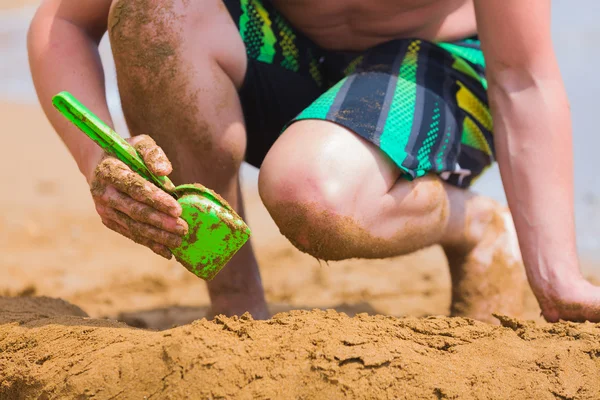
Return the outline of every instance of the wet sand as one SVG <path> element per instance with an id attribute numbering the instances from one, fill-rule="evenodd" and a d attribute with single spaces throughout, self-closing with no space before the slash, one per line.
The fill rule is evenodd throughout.
<path id="1" fill-rule="evenodd" d="M 38 107 L 1 104 L 0 117 L 10 129 L 3 137 L 4 149 L 0 177 L 8 189 L 0 198 L 0 255 L 0 336 L 0 398 L 91 398 L 139 398 L 153 394 L 159 398 L 245 398 L 320 398 L 347 395 L 354 398 L 395 398 L 406 395 L 411 398 L 482 398 L 513 392 L 513 398 L 597 398 L 600 394 L 600 324 L 544 324 L 529 292 L 526 318 L 538 320 L 537 324 L 505 320 L 506 329 L 465 320 L 447 318 L 450 294 L 446 261 L 440 249 L 435 247 L 410 256 L 384 260 L 354 260 L 325 264 L 297 251 L 281 236 L 261 204 L 253 183 L 245 183 L 244 191 L 269 305 L 273 313 L 285 312 L 264 323 L 247 318 L 203 320 L 209 304 L 205 284 L 174 261 L 167 261 L 104 228 L 96 215 L 85 182 Z M 295 311 L 317 308 L 337 311 Z M 68 303 L 39 296 L 65 299 Z"/>
<path id="2" fill-rule="evenodd" d="M 502 317 L 503 328 L 467 320 L 432 317 L 425 319 L 359 315 L 352 318 L 334 311 L 295 311 L 279 314 L 269 321 L 255 321 L 247 315 L 231 318 L 218 317 L 213 321 L 201 320 L 181 327 L 160 332 L 138 330 L 116 322 L 81 318 L 81 310 L 60 302 L 22 299 L 0 301 L 0 307 L 5 310 L 0 317 L 0 398 L 44 398 L 111 399 L 120 398 L 289 399 L 293 398 L 316 399 L 349 398 L 358 399 L 500 399 L 597 399 L 600 395 L 600 329 L 598 325 L 561 323 L 550 326 L 540 326 Z"/>
<path id="3" fill-rule="evenodd" d="M 174 261 L 166 261 L 105 228 L 96 214 L 86 184 L 58 137 L 53 133 L 39 107 L 0 103 L 3 154 L 0 160 L 0 180 L 4 183 L 0 198 L 0 362 L 0 399 L 255 398 L 355 398 L 468 399 L 473 398 L 600 399 L 600 324 L 544 323 L 531 293 L 527 291 L 527 308 L 522 320 L 500 317 L 503 327 L 447 317 L 450 300 L 450 283 L 445 258 L 437 246 L 407 257 L 379 260 L 321 263 L 293 248 L 280 234 L 258 198 L 254 180 L 245 180 L 243 190 L 269 306 L 275 317 L 268 321 L 254 321 L 249 317 L 203 319 L 210 304 L 204 283 Z M 38 2 L 2 0 L 0 9 Z"/>

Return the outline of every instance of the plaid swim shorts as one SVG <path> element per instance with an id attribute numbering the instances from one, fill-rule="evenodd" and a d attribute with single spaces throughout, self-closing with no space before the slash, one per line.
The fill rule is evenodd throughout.
<path id="1" fill-rule="evenodd" d="M 281 132 L 293 122 L 306 119 L 326 120 L 344 126 L 375 145 L 391 158 L 409 180 L 433 173 L 455 186 L 466 188 L 494 161 L 492 119 L 487 100 L 487 82 L 485 76 L 485 62 L 478 38 L 474 37 L 454 42 L 432 42 L 416 38 L 393 40 L 361 52 L 332 51 L 321 48 L 294 28 L 267 0 L 225 0 L 225 4 L 238 28 L 247 50 L 248 68 L 240 96 L 248 134 L 247 162 L 258 167 Z"/>

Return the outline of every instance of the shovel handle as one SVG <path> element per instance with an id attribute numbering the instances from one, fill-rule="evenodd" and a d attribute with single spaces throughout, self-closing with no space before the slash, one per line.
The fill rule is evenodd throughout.
<path id="1" fill-rule="evenodd" d="M 153 174 L 144 163 L 137 150 L 80 102 L 71 94 L 67 92 L 61 92 L 53 97 L 52 102 L 55 108 L 71 122 L 109 154 L 117 158 L 129 166 L 132 170 L 168 193 L 172 194 L 171 190 L 174 186 L 170 180 L 166 177 L 160 177 Z"/>

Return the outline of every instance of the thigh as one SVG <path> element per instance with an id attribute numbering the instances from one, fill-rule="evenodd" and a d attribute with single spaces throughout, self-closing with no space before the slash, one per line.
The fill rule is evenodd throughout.
<path id="1" fill-rule="evenodd" d="M 327 232 L 330 241 L 343 230 L 348 237 L 340 241 L 350 246 L 346 239 L 352 237 L 354 241 L 365 242 L 371 236 L 388 239 L 393 238 L 403 238 L 401 247 L 396 239 L 362 254 L 372 254 L 368 257 L 396 255 L 434 243 L 442 233 L 448 214 L 448 198 L 450 194 L 436 176 L 429 175 L 410 181 L 399 179 L 402 172 L 391 158 L 377 146 L 345 127 L 330 121 L 318 120 L 303 120 L 291 125 L 281 136 L 270 150 L 260 171 L 259 180 L 259 193 L 266 207 L 284 235 L 304 250 L 309 245 L 300 238 L 311 232 L 318 236 L 317 231 Z M 367 233 L 359 240 L 360 232 Z"/>
<path id="2" fill-rule="evenodd" d="M 493 144 L 491 118 L 487 103 L 483 56 L 476 38 L 454 43 L 433 43 L 416 39 L 407 39 L 388 42 L 371 49 L 359 56 L 344 68 L 346 76 L 302 112 L 293 122 L 314 119 L 331 121 L 344 127 L 368 141 L 388 156 L 401 171 L 401 176 L 410 180 L 434 173 L 456 186 L 467 187 L 493 160 Z"/>
<path id="3" fill-rule="evenodd" d="M 112 48 L 117 66 L 117 74 L 132 74 L 145 84 L 164 85 L 167 80 L 178 82 L 211 73 L 211 65 L 215 60 L 238 88 L 242 83 L 246 69 L 246 58 L 244 46 L 237 29 L 221 0 L 206 0 L 195 2 L 180 0 L 170 1 L 167 6 L 160 0 L 115 0 L 112 5 L 109 17 L 108 30 Z"/>
<path id="4" fill-rule="evenodd" d="M 244 44 L 247 56 L 247 67 L 243 82 L 238 90 L 244 116 L 248 138 L 246 161 L 259 168 L 266 154 L 280 134 L 284 126 L 322 93 L 324 89 L 324 82 L 319 61 L 321 50 L 311 41 L 295 29 L 274 7 L 269 1 L 253 0 L 225 0 L 224 3 L 238 29 Z"/>
<path id="5" fill-rule="evenodd" d="M 170 2 L 167 8 L 158 0 L 118 0 L 113 3 L 109 22 L 111 43 L 114 52 L 121 97 L 127 122 L 132 134 L 148 134 L 155 138 L 173 160 L 176 154 L 190 153 L 194 156 L 182 157 L 180 168 L 189 168 L 193 164 L 205 164 L 202 168 L 228 162 L 225 156 L 216 161 L 210 155 L 225 147 L 242 149 L 247 161 L 258 167 L 285 124 L 322 93 L 317 48 L 305 38 L 296 34 L 293 29 L 270 5 L 259 0 L 207 0 L 192 2 L 181 0 Z"/>
<path id="6" fill-rule="evenodd" d="M 260 172 L 259 185 L 261 196 L 267 207 L 282 203 L 316 204 L 316 208 L 350 216 L 355 215 L 358 209 L 368 207 L 371 200 L 374 206 L 393 187 L 400 174 L 400 170 L 390 158 L 376 146 L 345 127 L 329 121 L 317 120 L 303 120 L 289 126 L 275 143 L 267 154 Z"/>
<path id="7" fill-rule="evenodd" d="M 183 184 L 185 179 L 195 179 L 211 187 L 218 187 L 221 180 L 235 176 L 245 153 L 246 140 L 241 109 L 235 87 L 241 85 L 246 67 L 245 49 L 236 27 L 220 0 L 206 0 L 194 2 L 176 0 L 165 3 L 159 0 L 118 0 L 113 3 L 109 19 L 109 33 L 116 66 L 120 97 L 127 124 L 132 135 L 145 134 L 152 136 L 165 151 L 174 166 L 174 180 Z M 210 177 L 208 171 L 214 172 Z"/>

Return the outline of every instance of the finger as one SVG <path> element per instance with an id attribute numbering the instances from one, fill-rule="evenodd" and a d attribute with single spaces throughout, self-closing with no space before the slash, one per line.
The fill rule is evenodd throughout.
<path id="1" fill-rule="evenodd" d="M 133 220 L 132 218 L 121 212 L 108 206 L 103 213 L 107 219 L 113 220 L 124 226 L 126 226 L 128 230 L 133 236 L 145 238 L 168 247 L 169 248 L 176 248 L 180 246 L 182 242 L 182 238 L 176 235 L 156 228 L 150 225 Z"/>
<path id="2" fill-rule="evenodd" d="M 140 135 L 130 139 L 130 142 L 139 153 L 143 159 L 145 164 L 154 174 L 161 176 L 166 176 L 172 172 L 172 166 L 165 153 L 149 135 Z"/>
<path id="3" fill-rule="evenodd" d="M 172 258 L 172 254 L 168 248 L 160 244 L 143 237 L 139 237 L 131 234 L 131 233 L 128 229 L 117 222 L 113 220 L 103 219 L 102 221 L 105 226 L 110 229 L 130 239 L 135 242 L 151 249 L 155 253 L 169 260 Z"/>
<path id="4" fill-rule="evenodd" d="M 138 202 L 125 194 L 120 192 L 111 185 L 106 190 L 104 199 L 108 199 L 107 205 L 126 214 L 134 220 L 148 224 L 162 230 L 173 233 L 180 236 L 185 236 L 188 232 L 188 224 L 181 218 L 176 218 L 155 209 L 145 204 Z"/>
<path id="5" fill-rule="evenodd" d="M 173 197 L 152 184 L 133 171 L 122 162 L 116 158 L 110 157 L 102 161 L 97 168 L 97 177 L 106 183 L 112 185 L 121 192 L 127 194 L 135 200 L 146 204 L 158 210 L 166 213 L 174 217 L 179 217 L 182 211 L 181 206 Z M 107 196 L 105 192 L 103 196 Z"/>

